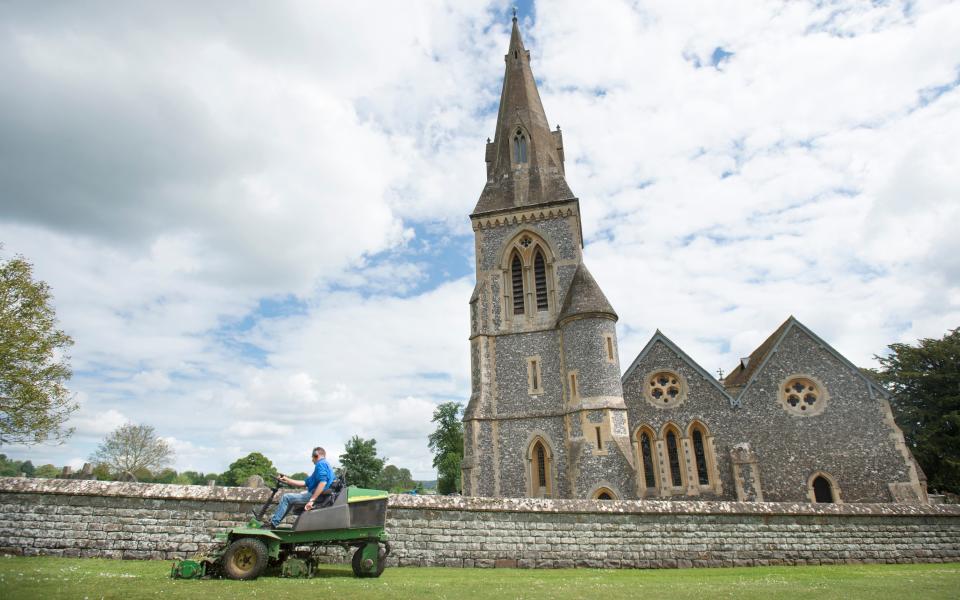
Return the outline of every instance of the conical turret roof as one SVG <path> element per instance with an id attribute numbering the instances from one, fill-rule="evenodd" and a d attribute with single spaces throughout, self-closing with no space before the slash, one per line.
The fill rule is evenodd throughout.
<path id="1" fill-rule="evenodd" d="M 516 17 L 514 16 L 510 44 L 505 58 L 506 64 L 494 142 L 487 144 L 488 180 L 474 211 L 478 214 L 521 206 L 529 206 L 572 199 L 574 195 L 565 181 L 563 170 L 562 138 L 559 129 L 551 132 L 530 65 L 530 52 L 525 49 Z M 523 155 L 518 155 L 517 142 L 522 139 L 526 146 Z"/>
<path id="2" fill-rule="evenodd" d="M 578 266 L 567 292 L 564 304 L 558 317 L 559 324 L 573 316 L 590 314 L 611 316 L 616 320 L 618 316 L 584 263 L 581 262 Z"/>

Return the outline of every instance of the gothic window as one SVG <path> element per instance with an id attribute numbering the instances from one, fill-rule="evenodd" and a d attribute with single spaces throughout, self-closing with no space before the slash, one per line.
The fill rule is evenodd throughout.
<path id="1" fill-rule="evenodd" d="M 548 311 L 548 303 L 545 262 L 541 251 L 537 249 L 534 262 L 534 269 L 537 311 Z"/>
<path id="2" fill-rule="evenodd" d="M 514 163 L 527 163 L 527 141 L 523 131 L 518 129 L 513 139 L 514 151 Z"/>
<path id="3" fill-rule="evenodd" d="M 831 475 L 821 471 L 818 471 L 811 475 L 807 482 L 808 490 L 808 496 L 811 502 L 820 503 L 841 503 L 839 488 Z"/>
<path id="4" fill-rule="evenodd" d="M 569 375 L 570 388 L 571 398 L 578 398 L 577 373 L 575 372 L 571 372 Z"/>
<path id="5" fill-rule="evenodd" d="M 551 495 L 552 483 L 552 456 L 548 446 L 545 443 L 542 438 L 537 437 L 531 445 L 527 456 L 530 466 L 530 479 L 531 495 L 534 497 L 548 497 Z"/>
<path id="6" fill-rule="evenodd" d="M 823 385 L 810 375 L 794 375 L 785 379 L 781 384 L 778 397 L 782 407 L 790 413 L 799 416 L 813 416 L 822 413 L 828 400 L 828 396 Z"/>
<path id="7" fill-rule="evenodd" d="M 644 396 L 650 404 L 658 408 L 673 408 L 679 405 L 686 399 L 687 391 L 686 381 L 678 373 L 671 371 L 660 371 L 648 375 L 644 388 Z"/>
<path id="8" fill-rule="evenodd" d="M 600 500 L 615 500 L 616 498 L 615 494 L 608 488 L 602 487 L 595 491 L 593 495 L 593 499 Z"/>
<path id="9" fill-rule="evenodd" d="M 693 429 L 691 438 L 695 457 L 695 463 L 699 486 L 705 486 L 709 485 L 709 475 L 704 435 L 701 428 L 697 427 Z"/>
<path id="10" fill-rule="evenodd" d="M 602 437 L 601 427 L 596 425 L 595 430 L 597 450 L 601 451 L 603 450 Z"/>
<path id="11" fill-rule="evenodd" d="M 642 466 L 644 471 L 643 475 L 646 488 L 651 489 L 657 488 L 657 482 L 654 458 L 654 446 L 653 435 L 648 431 L 642 431 L 640 435 L 640 449 Z"/>
<path id="12" fill-rule="evenodd" d="M 525 313 L 524 306 L 523 277 L 523 267 L 519 255 L 514 255 L 511 265 L 512 296 L 513 300 L 513 313 L 516 315 L 521 315 Z"/>
<path id="13" fill-rule="evenodd" d="M 673 487 L 683 487 L 683 482 L 679 452 L 679 441 L 675 431 L 671 430 L 667 432 L 666 439 L 671 483 Z"/>

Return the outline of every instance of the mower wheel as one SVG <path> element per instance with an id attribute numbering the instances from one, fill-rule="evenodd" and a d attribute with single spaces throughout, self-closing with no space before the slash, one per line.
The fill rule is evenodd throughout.
<path id="1" fill-rule="evenodd" d="M 377 578 L 382 574 L 385 568 L 386 556 L 386 551 L 382 548 L 378 548 L 378 555 L 376 568 L 372 571 L 364 571 L 362 563 L 363 561 L 363 551 L 366 544 L 358 546 L 352 558 L 352 569 L 356 577 L 369 578 Z"/>
<path id="2" fill-rule="evenodd" d="M 244 537 L 236 540 L 228 547 L 222 558 L 223 572 L 228 578 L 236 580 L 249 580 L 256 579 L 266 567 L 268 562 L 267 548 L 261 540 L 251 537 Z"/>

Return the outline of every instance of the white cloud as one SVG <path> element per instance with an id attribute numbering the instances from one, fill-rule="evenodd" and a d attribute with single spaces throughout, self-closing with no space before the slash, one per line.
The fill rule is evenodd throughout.
<path id="1" fill-rule="evenodd" d="M 509 23 L 505 3 L 436 2 L 413 4 L 273 4 L 270 8 L 196 5 L 171 10 L 106 4 L 0 7 L 7 34 L 0 41 L 0 76 L 16 83 L 0 97 L 0 228 L 6 255 L 23 252 L 52 287 L 61 324 L 75 339 L 73 385 L 84 408 L 71 421 L 78 433 L 65 447 L 12 448 L 17 455 L 61 464 L 93 450 L 104 434 L 127 421 L 152 425 L 176 448 L 178 468 L 218 472 L 249 451 L 262 451 L 284 471 L 307 470 L 309 449 L 322 443 L 334 460 L 352 434 L 376 438 L 382 454 L 421 477 L 433 477 L 426 442 L 433 405 L 469 397 L 467 302 L 471 289 L 469 213 L 484 183 L 483 140 L 492 133 Z M 857 363 L 866 364 L 890 342 L 937 336 L 960 321 L 960 248 L 953 227 L 958 219 L 960 100 L 958 89 L 960 5 L 953 3 L 744 4 L 613 1 L 592 5 L 585 21 L 582 3 L 538 1 L 536 23 L 523 31 L 549 119 L 564 126 L 567 180 L 582 200 L 587 264 L 620 314 L 621 362 L 626 366 L 658 327 L 710 370 L 733 366 L 792 313 Z M 717 69 L 710 64 L 716 48 L 732 53 Z"/>

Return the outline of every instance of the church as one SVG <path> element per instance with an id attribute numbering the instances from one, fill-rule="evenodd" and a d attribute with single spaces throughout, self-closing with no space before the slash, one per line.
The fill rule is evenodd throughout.
<path id="1" fill-rule="evenodd" d="M 580 203 L 565 179 L 563 137 L 559 128 L 550 129 L 517 23 L 514 16 L 494 139 L 486 144 L 487 180 L 470 218 L 475 235 L 476 285 L 469 302 L 472 394 L 464 413 L 463 493 L 468 496 L 622 500 L 644 499 L 854 503 L 879 502 L 927 503 L 926 481 L 892 416 L 887 391 L 792 316 L 722 380 L 716 379 L 659 330 L 623 372 L 615 327 L 618 316 L 584 262 Z"/>

